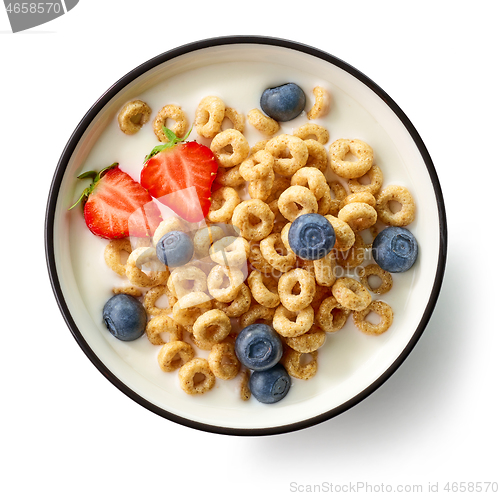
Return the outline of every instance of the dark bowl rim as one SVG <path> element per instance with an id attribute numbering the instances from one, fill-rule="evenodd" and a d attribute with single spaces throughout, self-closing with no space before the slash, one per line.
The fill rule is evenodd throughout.
<path id="1" fill-rule="evenodd" d="M 154 57 L 130 71 L 107 90 L 88 111 L 77 126 L 65 147 L 57 165 L 50 188 L 46 208 L 44 237 L 47 267 L 52 288 L 61 313 L 72 334 L 83 351 L 100 372 L 116 387 L 134 401 L 157 415 L 184 426 L 212 433 L 240 436 L 258 436 L 284 434 L 313 426 L 330 419 L 350 409 L 374 392 L 396 371 L 416 345 L 430 319 L 438 298 L 444 275 L 447 252 L 447 225 L 443 194 L 436 171 L 428 151 L 416 129 L 405 114 L 390 96 L 372 80 L 351 65 L 328 53 L 305 44 L 275 37 L 246 35 L 235 35 L 204 39 L 183 45 Z M 440 241 L 437 270 L 429 300 L 421 319 L 412 337 L 402 352 L 378 379 L 351 399 L 331 410 L 305 420 L 273 427 L 252 429 L 223 427 L 190 420 L 167 411 L 149 402 L 118 379 L 97 356 L 83 337 L 71 315 L 63 294 L 56 268 L 54 249 L 54 222 L 57 199 L 63 176 L 72 154 L 88 126 L 109 101 L 119 92 L 138 77 L 162 63 L 177 57 L 199 50 L 219 46 L 238 44 L 250 44 L 276 46 L 301 52 L 328 62 L 344 70 L 366 85 L 388 105 L 404 125 L 417 147 L 427 168 L 434 190 L 437 205 L 440 230 Z"/>

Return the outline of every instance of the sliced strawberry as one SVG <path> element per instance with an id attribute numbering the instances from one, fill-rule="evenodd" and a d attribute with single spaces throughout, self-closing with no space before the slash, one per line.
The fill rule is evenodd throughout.
<path id="1" fill-rule="evenodd" d="M 151 195 L 170 208 L 184 219 L 190 222 L 197 222 L 205 218 L 210 207 L 211 188 L 216 175 L 218 165 L 214 155 L 209 148 L 196 142 L 183 142 L 188 136 L 178 139 L 172 131 L 164 128 L 165 133 L 170 140 L 166 144 L 157 146 L 146 159 L 144 166 L 141 172 L 141 184 Z"/>
<path id="2" fill-rule="evenodd" d="M 84 211 L 85 221 L 90 231 L 96 235 L 108 239 L 123 238 L 129 236 L 144 237 L 152 235 L 161 221 L 161 213 L 149 194 L 139 183 L 132 179 L 129 175 L 118 168 L 118 164 L 114 164 L 98 173 L 93 171 L 84 173 L 78 177 L 82 179 L 92 178 L 93 182 L 83 193 L 80 199 L 74 206 L 81 200 L 85 200 Z"/>

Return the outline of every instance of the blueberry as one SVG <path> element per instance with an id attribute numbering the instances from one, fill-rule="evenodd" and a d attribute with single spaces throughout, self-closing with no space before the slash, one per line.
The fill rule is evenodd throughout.
<path id="1" fill-rule="evenodd" d="M 379 233 L 374 240 L 372 246 L 372 255 L 376 263 L 384 270 L 395 273 L 406 271 L 412 267 L 417 257 L 418 249 L 416 239 L 410 231 L 401 227 L 388 227 Z"/>
<path id="2" fill-rule="evenodd" d="M 256 323 L 245 327 L 238 335 L 235 342 L 235 352 L 240 362 L 249 369 L 261 371 L 273 367 L 281 358 L 283 351 L 282 343 L 278 334 L 273 328 L 265 324 Z"/>
<path id="3" fill-rule="evenodd" d="M 288 83 L 280 86 L 266 89 L 261 96 L 260 103 L 262 109 L 268 116 L 277 121 L 283 122 L 292 120 L 296 117 L 305 109 L 306 99 L 304 92 L 299 86 L 294 83 Z"/>
<path id="4" fill-rule="evenodd" d="M 135 298 L 129 295 L 123 294 L 117 294 L 109 299 L 104 306 L 103 311 L 103 317 L 106 327 L 113 336 L 123 341 L 131 341 L 139 338 L 144 334 L 147 322 L 147 316 L 146 311 L 142 304 Z"/>
<path id="5" fill-rule="evenodd" d="M 306 260 L 317 260 L 326 256 L 333 248 L 336 239 L 335 232 L 331 224 L 326 218 L 318 214 L 313 213 L 301 215 L 294 220 L 289 230 L 288 237 L 289 244 L 293 252 L 299 257 Z"/>
<path id="6" fill-rule="evenodd" d="M 194 248 L 191 238 L 185 233 L 181 231 L 171 231 L 162 237 L 157 244 L 156 249 L 157 258 L 163 263 L 169 267 L 179 267 L 189 262 L 193 256 Z"/>
<path id="7" fill-rule="evenodd" d="M 251 375 L 249 382 L 250 391 L 255 398 L 260 402 L 269 404 L 278 402 L 284 398 L 289 391 L 291 384 L 291 379 L 285 368 L 279 363 L 273 367 L 264 371 L 254 371 Z"/>

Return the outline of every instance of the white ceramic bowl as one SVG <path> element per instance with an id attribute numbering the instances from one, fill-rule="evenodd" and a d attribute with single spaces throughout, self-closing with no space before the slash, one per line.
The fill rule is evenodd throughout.
<path id="1" fill-rule="evenodd" d="M 371 80 L 349 65 L 329 54 L 307 46 L 280 39 L 242 36 L 210 39 L 186 45 L 165 53 L 141 65 L 122 78 L 99 99 L 84 117 L 72 135 L 57 166 L 49 196 L 46 218 L 46 249 L 48 266 L 54 292 L 64 318 L 81 348 L 105 377 L 136 402 L 167 419 L 201 430 L 236 435 L 265 435 L 292 431 L 316 424 L 347 410 L 370 394 L 392 374 L 409 354 L 424 330 L 436 303 L 444 272 L 447 238 L 444 204 L 437 176 L 430 157 L 416 130 L 396 103 Z M 387 333 L 377 337 L 364 335 L 349 321 L 341 331 L 329 336 L 319 355 L 319 373 L 310 381 L 293 380 L 292 389 L 285 399 L 273 405 L 263 405 L 254 399 L 244 402 L 239 399 L 237 381 L 218 381 L 215 389 L 200 397 L 187 396 L 179 387 L 176 373 L 164 374 L 156 364 L 157 349 L 144 337 L 132 343 L 123 343 L 110 336 L 102 321 L 102 306 L 109 296 L 114 276 L 101 259 L 105 242 L 89 233 L 78 210 L 68 211 L 83 186 L 74 178 L 85 169 L 99 169 L 116 161 L 128 172 L 137 178 L 145 155 L 155 143 L 152 129 L 130 138 L 119 131 L 115 119 L 123 104 L 132 99 L 143 98 L 153 107 L 153 115 L 166 103 L 180 103 L 190 117 L 203 96 L 216 94 L 243 113 L 258 106 L 263 89 L 290 81 L 298 83 L 308 95 L 306 110 L 313 104 L 312 88 L 317 85 L 325 86 L 333 96 L 329 114 L 318 121 L 330 130 L 330 142 L 339 138 L 361 138 L 374 148 L 376 162 L 384 172 L 384 184 L 403 184 L 411 190 L 418 208 L 417 218 L 409 227 L 419 242 L 419 257 L 414 267 L 406 273 L 394 275 L 394 288 L 382 298 L 394 308 L 394 323 Z M 282 126 L 282 132 L 288 132 L 308 120 L 303 116 Z M 251 144 L 263 138 L 249 130 Z"/>

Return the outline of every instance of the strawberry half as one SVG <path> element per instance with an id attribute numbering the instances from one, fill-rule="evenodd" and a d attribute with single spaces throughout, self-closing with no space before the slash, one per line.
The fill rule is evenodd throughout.
<path id="1" fill-rule="evenodd" d="M 103 238 L 110 239 L 123 238 L 129 236 L 143 237 L 152 236 L 162 219 L 160 211 L 147 191 L 137 182 L 119 168 L 116 163 L 98 172 L 92 171 L 86 172 L 77 177 L 81 179 L 92 178 L 92 183 L 82 194 L 80 198 L 71 208 L 77 205 L 80 201 L 84 200 L 84 217 L 89 230 L 94 234 Z"/>
<path id="2" fill-rule="evenodd" d="M 164 127 L 163 130 L 169 141 L 154 148 L 152 152 L 146 157 L 140 180 L 141 184 L 156 199 L 170 208 L 181 217 L 189 222 L 198 222 L 204 219 L 208 213 L 211 203 L 211 188 L 217 172 L 218 166 L 214 155 L 209 148 L 194 141 L 186 142 L 189 132 L 183 138 L 179 138 L 170 130 Z"/>

